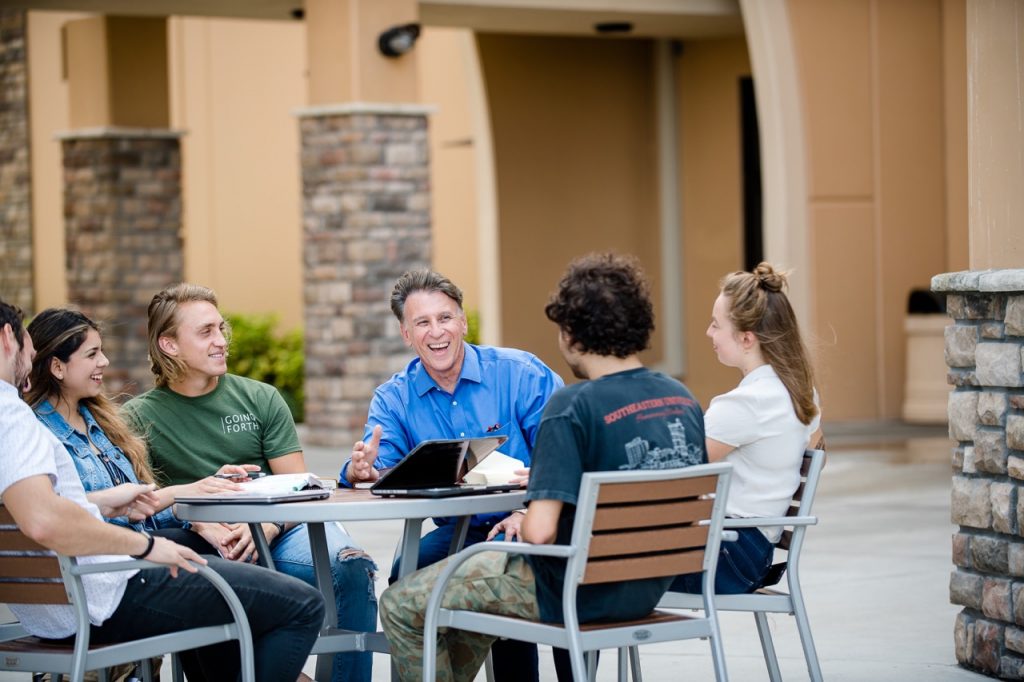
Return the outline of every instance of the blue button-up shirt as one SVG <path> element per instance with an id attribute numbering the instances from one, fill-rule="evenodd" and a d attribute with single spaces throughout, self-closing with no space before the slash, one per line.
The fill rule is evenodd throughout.
<path id="1" fill-rule="evenodd" d="M 370 406 L 364 439 L 368 441 L 378 423 L 383 429 L 378 456 L 373 465 L 379 469 L 393 466 L 422 441 L 432 439 L 448 439 L 503 435 L 508 439 L 500 450 L 530 466 L 532 450 L 543 411 L 551 394 L 564 385 L 563 380 L 533 354 L 513 349 L 465 344 L 465 352 L 460 375 L 453 392 L 449 393 L 438 386 L 418 357 L 376 390 Z M 473 524 L 492 523 L 503 518 L 505 513 L 474 516 Z M 347 485 L 347 461 L 339 474 L 342 484 Z"/>
<path id="2" fill-rule="evenodd" d="M 85 422 L 88 433 L 88 437 L 71 426 L 47 399 L 34 408 L 36 416 L 62 443 L 70 455 L 86 492 L 110 488 L 123 483 L 139 483 L 129 459 L 120 448 L 112 443 L 84 403 L 79 405 L 79 410 Z M 173 515 L 173 510 L 169 507 L 142 522 L 132 523 L 125 517 L 114 518 L 107 521 L 139 530 L 145 528 L 151 530 L 162 528 L 186 528 L 190 526 Z M 100 452 L 95 452 L 90 444 L 90 439 Z"/>

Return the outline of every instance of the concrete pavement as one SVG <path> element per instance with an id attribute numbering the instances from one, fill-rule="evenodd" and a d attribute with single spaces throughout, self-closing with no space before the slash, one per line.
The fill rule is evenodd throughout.
<path id="1" fill-rule="evenodd" d="M 829 427 L 829 455 L 815 507 L 822 523 L 808 532 L 803 561 L 804 590 L 824 676 L 830 682 L 927 680 L 945 682 L 989 679 L 956 666 L 953 650 L 953 622 L 958 609 L 949 603 L 950 539 L 954 528 L 949 521 L 950 477 L 949 443 L 942 429 L 876 424 Z M 645 681 L 684 680 L 695 682 L 714 679 L 707 642 L 655 645 L 641 649 Z M 730 679 L 741 681 L 768 679 L 753 620 L 748 614 L 720 614 Z M 770 617 L 784 680 L 807 679 L 800 643 L 791 616 Z M 348 529 L 380 563 L 383 574 L 389 566 L 400 531 L 400 522 L 346 523 Z M 309 469 L 322 475 L 336 476 L 343 454 L 335 449 L 307 448 Z M 388 657 L 376 654 L 374 681 L 389 680 Z M 541 674 L 543 680 L 555 680 L 549 652 L 541 650 Z M 599 680 L 615 680 L 615 662 L 607 655 L 599 671 Z M 0 682 L 29 679 L 27 674 L 0 673 Z M 381 577 L 378 592 L 387 585 Z"/>

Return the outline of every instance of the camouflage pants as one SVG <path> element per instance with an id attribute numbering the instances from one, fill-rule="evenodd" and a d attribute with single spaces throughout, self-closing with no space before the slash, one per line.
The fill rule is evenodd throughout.
<path id="1" fill-rule="evenodd" d="M 539 616 L 533 571 L 523 556 L 497 552 L 484 552 L 469 559 L 455 571 L 442 600 L 442 607 L 468 610 L 538 620 Z M 423 635 L 426 605 L 437 579 L 449 560 L 445 559 L 401 579 L 383 593 L 379 606 L 382 625 L 390 643 L 393 661 L 403 682 L 418 682 L 422 679 Z M 471 682 L 480 669 L 495 638 L 490 636 L 441 627 L 438 634 L 437 674 L 435 679 L 439 682 Z"/>

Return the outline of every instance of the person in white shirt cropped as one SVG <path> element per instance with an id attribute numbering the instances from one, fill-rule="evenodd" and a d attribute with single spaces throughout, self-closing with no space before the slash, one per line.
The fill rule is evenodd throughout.
<path id="1" fill-rule="evenodd" d="M 785 293 L 786 275 L 763 262 L 752 272 L 734 272 L 723 279 L 707 332 L 720 363 L 739 369 L 744 377 L 735 389 L 713 399 L 704 415 L 708 462 L 729 461 L 734 468 L 726 510 L 726 516 L 748 518 L 784 516 L 800 480 L 800 468 L 803 454 L 820 424 L 820 411 L 814 385 L 813 370 L 791 306 Z M 748 593 L 761 587 L 771 567 L 774 545 L 782 534 L 779 527 L 739 529 L 739 541 L 722 543 L 715 588 L 717 594 Z M 701 573 L 678 576 L 669 590 L 696 594 L 701 591 Z"/>

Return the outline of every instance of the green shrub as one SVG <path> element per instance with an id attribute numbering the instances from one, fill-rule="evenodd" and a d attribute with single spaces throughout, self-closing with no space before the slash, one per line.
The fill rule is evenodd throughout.
<path id="1" fill-rule="evenodd" d="M 295 421 L 300 422 L 304 420 L 304 351 L 302 330 L 298 329 L 283 333 L 277 333 L 278 317 L 273 314 L 257 314 L 251 315 L 228 313 L 226 318 L 231 326 L 230 367 L 232 373 L 273 385 L 278 389 L 288 406 Z"/>
<path id="2" fill-rule="evenodd" d="M 474 310 L 466 310 L 467 328 L 467 333 L 464 339 L 469 343 L 479 346 L 480 340 L 480 316 L 478 311 Z"/>

